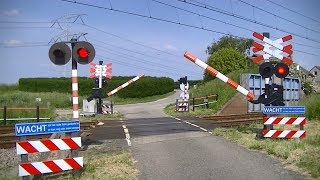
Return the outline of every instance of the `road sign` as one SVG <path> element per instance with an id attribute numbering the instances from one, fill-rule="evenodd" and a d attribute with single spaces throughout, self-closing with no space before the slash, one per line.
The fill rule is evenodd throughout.
<path id="1" fill-rule="evenodd" d="M 68 132 L 73 132 L 80 131 L 80 122 L 78 121 L 74 121 L 68 120 L 70 121 L 63 121 L 49 122 L 29 123 L 20 123 L 15 125 L 15 135 L 18 136 L 32 135 L 45 134 L 57 133 Z"/>
<path id="2" fill-rule="evenodd" d="M 305 106 L 265 106 L 263 112 L 265 114 L 305 114 Z"/>

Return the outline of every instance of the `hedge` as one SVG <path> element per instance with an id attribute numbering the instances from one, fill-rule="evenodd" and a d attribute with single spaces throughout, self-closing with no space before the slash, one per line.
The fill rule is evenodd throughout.
<path id="1" fill-rule="evenodd" d="M 122 98 L 139 98 L 156 95 L 160 95 L 165 94 L 174 90 L 174 82 L 172 79 L 165 77 L 151 77 L 147 76 L 140 79 L 117 93 L 118 96 Z M 71 93 L 71 78 L 67 78 L 61 77 L 63 78 L 23 78 L 19 79 L 19 90 L 29 92 L 50 92 Z M 94 80 L 83 77 L 78 77 L 79 89 L 79 96 L 90 96 L 91 92 L 94 85 Z M 114 76 L 110 81 L 109 79 L 107 85 L 103 88 L 103 92 L 107 93 L 116 88 L 120 85 L 133 78 L 128 76 Z"/>

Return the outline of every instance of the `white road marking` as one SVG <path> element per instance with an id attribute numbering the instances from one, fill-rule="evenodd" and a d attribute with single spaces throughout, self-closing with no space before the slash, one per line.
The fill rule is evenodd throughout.
<path id="1" fill-rule="evenodd" d="M 122 127 L 123 127 L 126 138 L 126 139 L 128 146 L 132 146 L 131 145 L 130 135 L 128 130 L 126 126 L 123 122 L 124 121 L 120 121 L 122 122 Z"/>
<path id="2" fill-rule="evenodd" d="M 178 118 L 171 116 L 173 118 L 179 121 L 182 121 L 188 124 L 198 128 L 202 130 L 211 134 L 213 133 L 204 128 L 195 124 L 189 122 L 184 120 L 182 120 Z"/>

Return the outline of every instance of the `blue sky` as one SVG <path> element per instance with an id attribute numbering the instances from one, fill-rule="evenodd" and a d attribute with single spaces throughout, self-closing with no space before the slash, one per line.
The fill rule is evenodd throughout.
<path id="1" fill-rule="evenodd" d="M 191 79 L 201 79 L 204 71 L 183 57 L 184 52 L 188 51 L 205 61 L 208 57 L 205 52 L 206 47 L 224 35 L 221 34 L 182 26 L 107 10 L 55 0 L 48 1 L 38 0 L 9 0 L 0 2 L 0 53 L 5 56 L 1 57 L 0 76 L 0 84 L 8 84 L 17 83 L 20 77 L 71 77 L 71 62 L 63 66 L 54 66 L 48 58 L 49 42 L 60 36 L 64 40 L 63 35 L 69 34 L 88 33 L 85 38 L 95 46 L 96 52 L 95 62 L 113 63 L 113 75 L 129 75 L 133 76 L 143 73 L 149 76 L 166 76 L 175 79 L 186 75 Z M 224 11 L 300 35 L 303 38 L 293 35 L 293 60 L 309 70 L 316 65 L 320 65 L 319 57 L 320 41 L 320 14 L 317 10 L 320 6 L 320 0 L 270 0 L 316 20 L 315 21 L 263 0 L 187 0 L 192 3 L 198 2 L 203 3 L 212 8 L 218 8 Z M 253 30 L 259 32 L 270 32 L 271 40 L 287 35 L 287 33 L 242 20 L 206 9 L 198 7 L 177 0 L 160 0 L 165 3 L 231 24 L 249 29 L 245 30 L 193 14 L 161 4 L 154 0 L 99 0 L 95 1 L 79 0 L 81 2 L 103 7 L 115 9 L 172 21 L 243 37 L 252 38 Z M 57 19 L 72 14 L 81 14 L 85 25 L 78 19 L 75 23 L 60 23 L 61 29 L 57 23 L 51 28 L 52 22 Z M 79 76 L 89 76 L 89 65 L 78 65 Z M 248 5 L 242 2 L 248 3 L 292 21 L 298 25 L 292 23 Z M 64 22 L 73 20 L 62 19 Z M 314 41 L 304 39 L 309 38 Z"/>

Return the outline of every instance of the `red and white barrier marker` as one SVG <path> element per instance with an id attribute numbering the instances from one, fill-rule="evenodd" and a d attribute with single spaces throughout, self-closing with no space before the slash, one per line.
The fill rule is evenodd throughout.
<path id="1" fill-rule="evenodd" d="M 76 137 L 72 138 L 54 139 L 47 139 L 35 141 L 27 141 L 17 142 L 16 145 L 17 154 L 19 155 L 22 154 L 26 154 L 40 152 L 44 152 L 60 150 L 66 150 L 77 149 L 81 148 L 81 137 Z"/>
<path id="2" fill-rule="evenodd" d="M 264 125 L 273 125 L 271 124 L 275 125 L 277 124 L 280 125 L 304 125 L 306 122 L 306 118 L 304 117 L 264 117 L 263 120 Z"/>
<path id="3" fill-rule="evenodd" d="M 132 83 L 136 81 L 145 75 L 143 74 L 141 74 L 139 75 L 123 84 L 110 92 L 106 95 L 111 96 L 121 90 L 126 87 Z"/>
<path id="4" fill-rule="evenodd" d="M 263 133 L 264 137 L 269 138 L 304 138 L 306 136 L 306 132 L 303 130 L 298 130 L 300 131 L 294 130 L 263 130 Z"/>
<path id="5" fill-rule="evenodd" d="M 233 88 L 235 89 L 242 94 L 246 96 L 247 96 L 247 98 L 251 100 L 255 97 L 253 93 L 250 92 L 246 89 L 241 86 L 237 83 L 227 77 L 221 73 L 204 62 L 197 58 L 191 54 L 187 52 L 185 52 L 184 57 L 185 57 L 202 68 L 206 70 L 205 71 L 213 76 L 214 76 L 223 81 Z"/>
<path id="6" fill-rule="evenodd" d="M 79 119 L 78 102 L 78 82 L 77 69 L 72 69 L 72 95 L 73 111 L 73 120 L 77 120 Z"/>
<path id="7" fill-rule="evenodd" d="M 20 164 L 19 167 L 19 176 L 23 176 L 36 175 L 47 173 L 53 173 L 65 171 L 67 170 L 80 169 L 83 167 L 83 157 L 78 157 L 74 158 L 69 158 L 57 160 L 53 160 L 40 162 L 36 162 Z"/>

